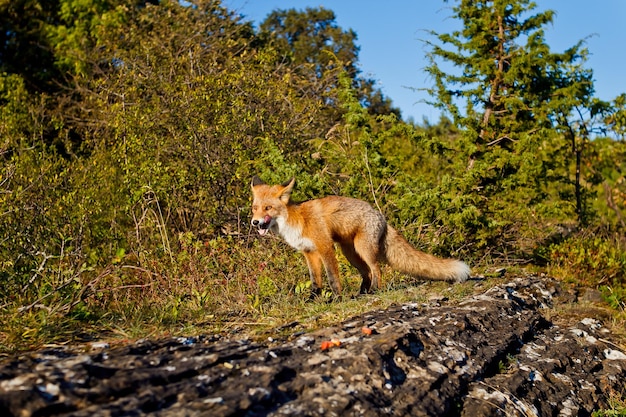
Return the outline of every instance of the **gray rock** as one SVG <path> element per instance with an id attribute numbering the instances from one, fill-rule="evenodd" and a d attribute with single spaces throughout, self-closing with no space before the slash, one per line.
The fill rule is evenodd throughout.
<path id="1" fill-rule="evenodd" d="M 623 391 L 626 378 L 626 356 L 619 346 L 610 342 L 610 333 L 599 321 L 589 318 L 580 321 L 554 322 L 545 318 L 542 310 L 558 300 L 558 284 L 545 278 L 525 277 L 504 284 L 455 304 L 431 305 L 405 304 L 356 316 L 342 324 L 279 342 L 258 343 L 247 340 L 227 340 L 215 335 L 140 342 L 119 348 L 100 347 L 99 351 L 87 354 L 66 349 L 49 349 L 13 357 L 0 363 L 0 416 L 132 416 L 149 414 L 159 416 L 274 416 L 405 415 L 460 416 L 503 415 L 511 416 L 588 415 L 594 410 L 606 406 L 610 393 Z M 339 340 L 331 347 L 322 351 L 322 341 Z M 373 330 L 372 334 L 363 333 L 363 326 Z"/>

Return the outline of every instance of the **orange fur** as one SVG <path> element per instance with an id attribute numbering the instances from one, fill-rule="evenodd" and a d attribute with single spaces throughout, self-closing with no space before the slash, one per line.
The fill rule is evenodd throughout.
<path id="1" fill-rule="evenodd" d="M 290 198 L 295 182 L 295 178 L 281 185 L 268 185 L 255 176 L 251 184 L 253 196 L 252 223 L 263 234 L 270 230 L 279 235 L 290 245 L 304 254 L 309 269 L 313 292 L 320 293 L 322 286 L 322 269 L 326 272 L 331 287 L 336 296 L 341 293 L 339 270 L 334 250 L 334 243 L 338 243 L 349 262 L 358 269 L 362 277 L 361 292 L 365 293 L 378 289 L 381 275 L 379 261 L 387 262 L 391 267 L 404 273 L 424 279 L 463 282 L 470 276 L 470 269 L 464 262 L 451 259 L 441 259 L 413 248 L 395 229 L 388 225 L 383 215 L 365 201 L 346 197 L 330 196 L 301 203 L 293 203 Z"/>

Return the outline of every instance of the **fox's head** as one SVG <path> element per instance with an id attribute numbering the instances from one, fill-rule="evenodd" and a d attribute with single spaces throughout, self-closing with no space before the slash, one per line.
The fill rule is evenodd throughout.
<path id="1" fill-rule="evenodd" d="M 270 230 L 277 231 L 277 226 L 276 219 L 281 218 L 286 219 L 287 215 L 287 205 L 289 202 L 291 193 L 295 184 L 295 178 L 292 178 L 288 181 L 280 185 L 275 185 L 271 186 L 266 184 L 258 177 L 254 176 L 251 183 L 251 187 L 253 195 L 252 212 L 252 218 L 251 222 L 253 226 L 257 226 L 259 234 L 264 235 Z"/>

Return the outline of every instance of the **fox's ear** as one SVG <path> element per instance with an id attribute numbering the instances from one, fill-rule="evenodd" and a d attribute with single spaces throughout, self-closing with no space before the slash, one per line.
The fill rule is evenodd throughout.
<path id="1" fill-rule="evenodd" d="M 295 184 L 295 178 L 292 178 L 281 185 L 283 187 L 284 187 L 279 197 L 281 201 L 285 203 L 286 204 L 289 202 L 290 196 Z"/>
<path id="2" fill-rule="evenodd" d="M 289 187 L 293 188 L 295 183 L 295 177 L 293 177 L 281 184 L 284 187 Z"/>
<path id="3" fill-rule="evenodd" d="M 253 176 L 251 183 L 251 187 L 253 187 L 259 185 L 264 185 L 265 183 L 264 181 L 259 178 L 260 177 L 256 176 L 257 175 Z"/>

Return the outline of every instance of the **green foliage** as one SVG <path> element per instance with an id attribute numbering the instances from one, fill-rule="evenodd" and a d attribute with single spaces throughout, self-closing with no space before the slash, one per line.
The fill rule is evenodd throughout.
<path id="1" fill-rule="evenodd" d="M 601 286 L 600 289 L 602 293 L 604 298 L 607 302 L 610 307 L 614 309 L 623 313 L 626 313 L 626 285 L 622 285 L 618 284 L 614 286 L 610 285 Z"/>
<path id="2" fill-rule="evenodd" d="M 254 50 L 249 24 L 240 23 L 226 11 L 207 2 L 207 9 L 185 8 L 174 2 L 140 9 L 131 8 L 123 21 L 93 9 L 86 15 L 68 13 L 99 42 L 98 48 L 83 44 L 85 55 L 70 55 L 81 62 L 66 67 L 75 73 L 74 90 L 56 103 L 50 96 L 29 94 L 18 74 L 3 74 L 0 85 L 0 113 L 2 124 L 1 234 L 0 298 L 27 310 L 41 310 L 53 315 L 95 305 L 83 302 L 103 283 L 102 275 L 111 264 L 151 271 L 156 263 L 176 261 L 180 250 L 173 236 L 188 231 L 205 237 L 235 230 L 248 194 L 247 180 L 256 169 L 251 161 L 262 137 L 285 138 L 280 145 L 291 153 L 299 143 L 295 138 L 310 136 L 301 126 L 315 127 L 323 98 L 318 94 L 302 97 L 299 92 L 307 74 L 296 75 L 288 68 L 276 72 L 277 56 L 272 49 Z M 133 286 L 131 275 L 121 274 L 121 287 Z M 72 35 L 66 44 L 58 40 L 59 48 L 69 48 L 80 36 Z M 317 81 L 319 89 L 326 90 L 324 77 Z M 178 311 L 180 303 L 171 302 L 171 313 Z M 115 57 L 113 67 L 101 64 Z M 222 226 L 234 220 L 235 229 Z M 91 21 L 97 18 L 103 25 L 92 25 Z M 70 142 L 78 134 L 78 145 Z"/>
<path id="3" fill-rule="evenodd" d="M 593 208 L 599 217 L 601 223 L 616 228 L 626 229 L 626 141 L 617 141 L 607 138 L 594 140 L 590 145 L 590 159 L 585 168 L 592 175 L 597 178 L 596 183 L 596 192 L 597 198 L 594 202 Z"/>
<path id="4" fill-rule="evenodd" d="M 549 257 L 555 275 L 571 279 L 580 284 L 591 287 L 607 286 L 626 287 L 626 243 L 622 235 L 618 234 L 603 233 L 599 231 L 592 232 L 584 231 L 550 247 Z"/>
<path id="5" fill-rule="evenodd" d="M 624 304 L 624 248 L 622 239 L 626 194 L 624 141 L 591 137 L 598 126 L 615 139 L 623 135 L 623 96 L 608 104 L 593 98 L 592 71 L 583 68 L 586 52 L 580 43 L 561 54 L 551 53 L 543 38 L 542 27 L 551 21 L 552 11 L 533 15 L 530 2 L 461 1 L 453 11 L 466 24 L 461 32 L 439 36 L 431 54 L 432 100 L 453 117 L 422 126 L 403 122 L 382 93 L 358 73 L 356 33 L 339 28 L 330 9 L 276 11 L 257 29 L 215 0 L 202 0 L 189 7 L 177 1 L 86 0 L 32 1 L 1 4 L 0 105 L 0 306 L 0 343 L 5 350 L 71 335 L 72 326 L 104 328 L 130 336 L 186 323 L 203 323 L 216 331 L 236 327 L 241 321 L 266 322 L 304 312 L 316 316 L 341 309 L 324 303 L 331 293 L 307 305 L 310 286 L 304 261 L 280 240 L 253 237 L 249 223 L 250 178 L 255 174 L 274 184 L 297 177 L 296 201 L 335 193 L 369 200 L 416 246 L 441 255 L 462 257 L 475 265 L 486 259 L 522 262 L 542 259 L 555 274 L 602 288 L 609 302 L 618 308 Z M 358 290 L 358 277 L 348 264 L 341 264 L 347 292 Z M 457 65 L 461 73 L 444 74 L 436 63 L 439 58 Z M 406 278 L 390 276 L 387 287 L 409 289 Z M 602 234 L 591 227 L 599 224 L 610 232 Z M 573 228 L 587 230 L 566 238 Z"/>
<path id="6" fill-rule="evenodd" d="M 546 238 L 562 223 L 588 223 L 594 214 L 589 203 L 593 194 L 591 179 L 581 177 L 583 159 L 587 151 L 592 120 L 576 120 L 582 109 L 592 109 L 592 71 L 583 67 L 587 52 L 580 43 L 562 53 L 552 53 L 545 41 L 542 27 L 552 21 L 553 11 L 532 13 L 536 5 L 528 1 L 461 1 L 453 8 L 454 16 L 463 22 L 463 29 L 449 34 L 432 34 L 435 39 L 430 45 L 430 65 L 427 69 L 436 83 L 429 91 L 435 105 L 451 114 L 456 125 L 464 129 L 452 146 L 456 175 L 438 184 L 448 188 L 437 193 L 442 196 L 450 193 L 462 195 L 461 211 L 450 202 L 450 215 L 456 218 L 452 223 L 474 239 L 469 245 L 482 251 L 495 249 L 500 255 L 513 254 L 526 257 L 536 243 Z M 441 70 L 441 62 L 453 63 L 455 69 L 449 73 Z"/>
<path id="7" fill-rule="evenodd" d="M 351 30 L 345 31 L 335 23 L 335 15 L 333 10 L 321 8 L 308 8 L 304 11 L 298 11 L 294 9 L 272 11 L 260 25 L 261 34 L 272 39 L 277 50 L 287 59 L 297 65 L 314 63 L 317 67 L 319 75 L 330 65 L 336 65 L 335 61 L 347 63 L 352 76 L 357 74 L 356 64 L 358 49 L 355 43 L 357 37 L 355 32 Z"/>
<path id="8" fill-rule="evenodd" d="M 626 93 L 619 94 L 605 113 L 605 123 L 614 134 L 623 141 L 626 137 Z"/>
<path id="9" fill-rule="evenodd" d="M 123 1 L 111 0 L 58 0 L 55 22 L 44 24 L 43 30 L 49 42 L 54 47 L 55 66 L 63 72 L 68 71 L 74 75 L 80 77 L 90 76 L 91 66 L 89 60 L 89 56 L 92 50 L 98 47 L 99 42 L 98 35 L 113 22 L 123 24 L 126 7 Z"/>
<path id="10" fill-rule="evenodd" d="M 0 46 L 1 50 L 0 73 L 16 74 L 30 86 L 37 90 L 44 90 L 52 88 L 53 80 L 61 74 L 54 68 L 54 56 L 45 32 L 42 28 L 48 24 L 57 20 L 57 13 L 58 1 L 40 1 L 34 0 L 32 1 L 4 1 L 0 3 Z"/>
<path id="11" fill-rule="evenodd" d="M 618 394 L 614 392 L 609 400 L 609 408 L 595 411 L 592 414 L 593 417 L 626 417 L 626 397 L 625 393 Z"/>
<path id="12" fill-rule="evenodd" d="M 359 100 L 366 105 L 370 114 L 395 114 L 398 118 L 400 114 L 398 109 L 392 108 L 390 100 L 383 96 L 382 92 L 376 88 L 374 80 L 362 78 L 357 65 L 359 48 L 356 44 L 357 36 L 353 30 L 344 30 L 336 24 L 334 11 L 321 7 L 317 8 L 306 8 L 303 12 L 295 9 L 281 10 L 276 10 L 270 13 L 260 25 L 260 37 L 268 40 L 272 46 L 280 55 L 282 61 L 286 61 L 298 71 L 299 66 L 310 67 L 312 65 L 319 77 L 329 68 L 341 69 L 347 72 L 352 84 L 356 89 Z"/>

